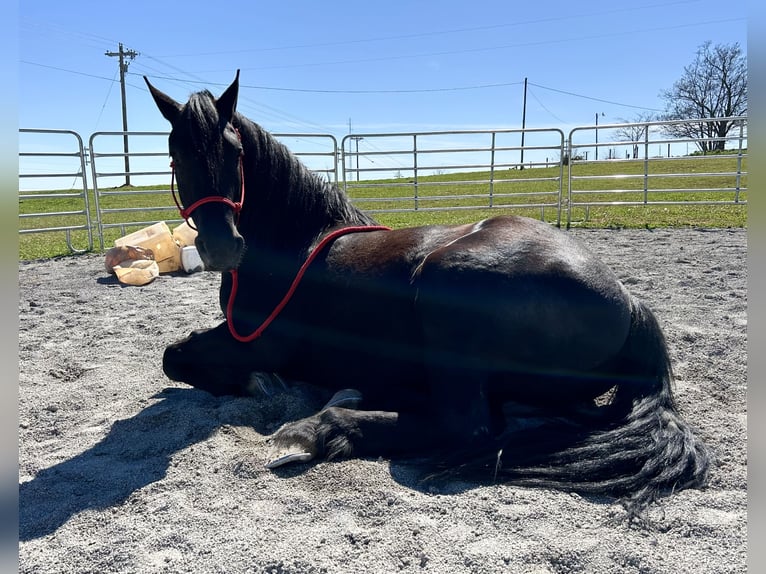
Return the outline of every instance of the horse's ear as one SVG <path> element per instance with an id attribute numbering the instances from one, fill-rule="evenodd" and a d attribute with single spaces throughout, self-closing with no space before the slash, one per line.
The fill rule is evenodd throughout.
<path id="1" fill-rule="evenodd" d="M 219 98 L 216 103 L 216 107 L 220 117 L 228 122 L 233 118 L 237 103 L 239 86 L 239 75 L 240 71 L 238 68 L 234 81 Z"/>
<path id="2" fill-rule="evenodd" d="M 167 95 L 152 86 L 147 77 L 144 75 L 144 79 L 155 102 L 163 116 L 173 125 L 180 114 L 182 107 L 183 106 Z"/>

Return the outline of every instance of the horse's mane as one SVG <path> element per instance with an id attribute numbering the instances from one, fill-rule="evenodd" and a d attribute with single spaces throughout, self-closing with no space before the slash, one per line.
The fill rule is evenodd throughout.
<path id="1" fill-rule="evenodd" d="M 341 225 L 375 225 L 375 220 L 354 206 L 343 190 L 310 170 L 285 146 L 259 125 L 236 112 L 233 123 L 240 133 L 245 152 L 246 187 L 257 191 L 259 202 L 264 202 L 262 212 L 266 214 L 271 222 L 279 221 L 284 230 L 278 236 L 288 231 L 294 239 L 303 236 L 305 240 L 313 240 L 319 233 Z"/>
<path id="2" fill-rule="evenodd" d="M 236 111 L 231 122 L 239 132 L 244 151 L 243 164 L 245 176 L 246 199 L 240 218 L 240 232 L 260 233 L 285 245 L 307 245 L 323 232 L 342 225 L 374 225 L 376 221 L 353 205 L 343 190 L 312 172 L 285 146 L 259 125 Z M 196 154 L 200 154 L 213 162 L 219 157 L 221 122 L 213 95 L 207 89 L 192 94 L 184 108 L 182 114 L 188 124 L 186 145 Z"/>

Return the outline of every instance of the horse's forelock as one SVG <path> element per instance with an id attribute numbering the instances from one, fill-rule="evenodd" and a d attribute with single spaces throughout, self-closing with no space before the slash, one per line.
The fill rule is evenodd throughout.
<path id="1" fill-rule="evenodd" d="M 215 145 L 219 140 L 216 136 L 219 119 L 215 103 L 214 97 L 209 91 L 205 90 L 191 95 L 182 113 L 189 128 L 189 136 L 194 145 L 195 149 L 202 150 L 209 150 L 211 145 Z"/>

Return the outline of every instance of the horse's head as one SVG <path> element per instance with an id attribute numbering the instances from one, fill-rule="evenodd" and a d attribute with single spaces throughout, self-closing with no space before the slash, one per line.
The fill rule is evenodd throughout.
<path id="1" fill-rule="evenodd" d="M 193 94 L 184 106 L 150 85 L 148 78 L 144 78 L 160 111 L 172 126 L 169 138 L 169 150 L 182 206 L 181 215 L 187 219 L 191 214 L 198 230 L 196 246 L 207 269 L 223 271 L 233 269 L 239 265 L 244 249 L 244 241 L 236 226 L 236 220 L 244 200 L 243 174 L 241 165 L 242 147 L 238 132 L 232 124 L 237 103 L 239 70 L 234 81 L 217 100 L 207 91 Z"/>

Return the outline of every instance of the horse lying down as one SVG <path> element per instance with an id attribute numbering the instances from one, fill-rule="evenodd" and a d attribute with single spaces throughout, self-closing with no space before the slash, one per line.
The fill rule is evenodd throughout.
<path id="1" fill-rule="evenodd" d="M 271 438 L 275 456 L 269 466 L 342 457 L 419 457 L 438 473 L 617 497 L 632 517 L 639 517 L 660 496 L 679 489 L 705 485 L 711 461 L 708 451 L 679 413 L 673 399 L 671 367 L 663 334 L 653 313 L 621 284 L 616 275 L 570 235 L 546 223 L 518 216 L 502 216 L 464 225 L 429 225 L 388 231 L 354 206 L 342 190 L 316 176 L 264 129 L 236 111 L 239 74 L 218 100 L 207 90 L 193 94 L 183 105 L 146 82 L 161 113 L 170 123 L 169 147 L 182 217 L 193 215 L 198 231 L 196 245 L 207 270 L 221 271 L 220 304 L 227 319 L 215 328 L 195 332 L 164 350 L 163 367 L 168 377 L 215 394 L 251 394 L 255 372 L 275 373 L 285 379 L 303 381 L 339 394 L 318 414 L 283 425 Z"/>

